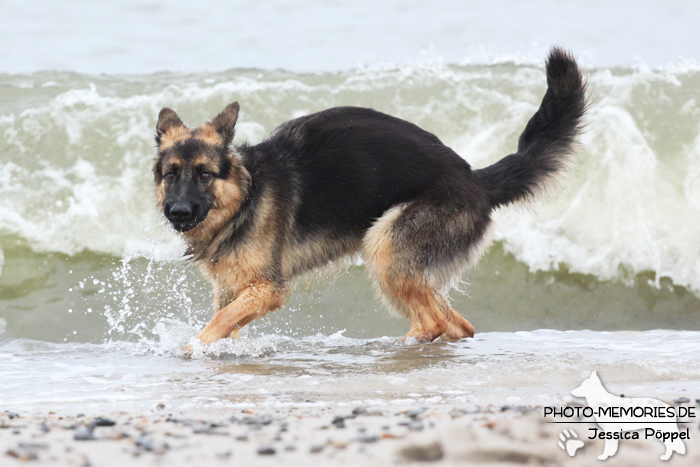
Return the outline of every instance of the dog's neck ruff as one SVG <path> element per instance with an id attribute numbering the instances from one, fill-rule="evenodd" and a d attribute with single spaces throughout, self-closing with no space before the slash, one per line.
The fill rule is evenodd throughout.
<path id="1" fill-rule="evenodd" d="M 182 234 L 188 246 L 185 252 L 185 256 L 191 255 L 191 259 L 196 262 L 217 261 L 235 247 L 241 234 L 252 214 L 253 195 L 249 185 L 245 190 L 245 197 L 237 209 L 227 216 L 223 216 L 213 221 L 214 226 L 206 225 L 207 219 L 191 230 Z M 218 213 L 209 213 L 214 215 Z"/>

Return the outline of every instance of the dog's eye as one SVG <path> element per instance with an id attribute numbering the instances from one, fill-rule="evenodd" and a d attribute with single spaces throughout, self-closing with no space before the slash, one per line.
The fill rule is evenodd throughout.
<path id="1" fill-rule="evenodd" d="M 171 182 L 175 179 L 175 174 L 173 173 L 167 173 L 164 178 L 168 181 Z"/>
<path id="2" fill-rule="evenodd" d="M 200 176 L 200 180 L 205 181 L 207 181 L 211 179 L 211 174 L 206 172 L 203 172 Z"/>

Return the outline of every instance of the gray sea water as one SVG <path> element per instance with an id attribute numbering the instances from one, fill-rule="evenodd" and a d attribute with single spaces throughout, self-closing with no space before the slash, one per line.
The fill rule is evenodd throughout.
<path id="1" fill-rule="evenodd" d="M 183 3 L 117 1 L 102 5 L 79 2 L 4 2 L 0 14 L 0 408 L 23 410 L 52 407 L 72 411 L 149 407 L 164 400 L 175 406 L 313 403 L 406 403 L 503 404 L 561 403 L 591 370 L 598 370 L 612 391 L 666 398 L 700 393 L 700 103 L 699 39 L 694 29 L 700 12 L 696 2 L 456 2 L 318 2 L 201 3 L 195 10 Z M 592 103 L 576 164 L 559 190 L 531 209 L 506 209 L 497 214 L 495 244 L 453 295 L 454 306 L 476 326 L 477 338 L 458 343 L 409 346 L 394 344 L 408 324 L 387 314 L 375 299 L 361 262 L 297 290 L 286 307 L 249 327 L 240 342 L 221 342 L 211 354 L 184 361 L 177 352 L 211 315 L 211 292 L 195 268 L 180 258 L 185 247 L 158 215 L 152 195 L 153 128 L 160 107 L 173 107 L 190 126 L 208 120 L 234 99 L 242 102 L 236 142 L 258 142 L 284 120 L 338 105 L 364 105 L 407 119 L 438 135 L 475 167 L 483 167 L 514 151 L 518 136 L 546 90 L 542 61 L 552 42 L 572 48 L 586 66 Z"/>

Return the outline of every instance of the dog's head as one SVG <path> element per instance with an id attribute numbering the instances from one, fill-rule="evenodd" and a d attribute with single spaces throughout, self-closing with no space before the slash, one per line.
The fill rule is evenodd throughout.
<path id="1" fill-rule="evenodd" d="M 160 112 L 156 128 L 157 157 L 153 167 L 156 197 L 166 217 L 175 229 L 184 233 L 194 231 L 215 229 L 237 211 L 247 194 L 250 177 L 230 148 L 239 111 L 239 102 L 233 102 L 211 121 L 194 130 L 188 129 L 173 110 L 164 107 Z"/>
<path id="2" fill-rule="evenodd" d="M 583 381 L 581 385 L 575 389 L 571 390 L 571 394 L 576 397 L 586 398 L 597 394 L 604 390 L 602 383 L 598 376 L 596 371 L 593 371 L 590 377 Z"/>

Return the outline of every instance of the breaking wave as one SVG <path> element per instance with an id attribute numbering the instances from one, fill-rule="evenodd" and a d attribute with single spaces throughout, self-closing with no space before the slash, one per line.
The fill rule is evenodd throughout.
<path id="1" fill-rule="evenodd" d="M 128 259 L 136 255 L 159 259 L 176 258 L 184 248 L 159 217 L 150 191 L 155 119 L 161 106 L 173 107 L 191 127 L 209 119 L 230 102 L 237 99 L 243 104 L 235 142 L 260 142 L 279 122 L 336 105 L 368 106 L 411 121 L 436 134 L 475 167 L 483 167 L 514 151 L 518 136 L 538 106 L 546 86 L 542 67 L 511 64 L 452 66 L 436 64 L 374 67 L 339 73 L 298 74 L 279 71 L 239 70 L 202 75 L 92 76 L 69 73 L 45 72 L 27 75 L 0 75 L 0 232 L 0 243 L 6 251 L 18 244 L 37 252 L 59 252 L 70 256 L 89 251 Z M 657 287 L 663 277 L 700 295 L 700 102 L 700 66 L 686 64 L 667 69 L 595 69 L 589 71 L 591 107 L 576 164 L 561 189 L 531 210 L 504 209 L 497 214 L 496 239 L 532 271 L 555 271 L 561 268 L 607 280 L 631 283 L 638 274 L 652 272 Z"/>

